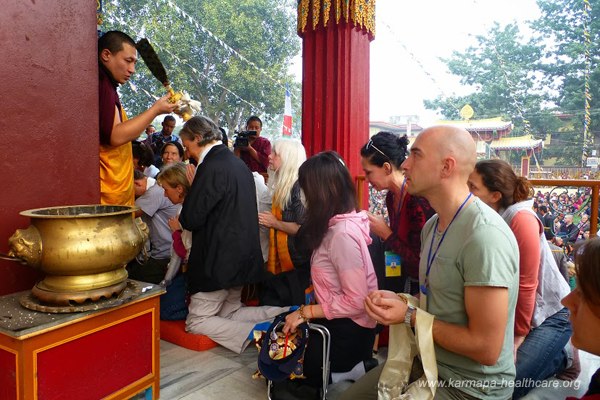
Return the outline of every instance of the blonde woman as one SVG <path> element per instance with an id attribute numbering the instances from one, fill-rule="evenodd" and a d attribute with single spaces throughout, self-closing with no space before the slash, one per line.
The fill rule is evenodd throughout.
<path id="1" fill-rule="evenodd" d="M 183 230 L 177 216 L 169 219 L 168 224 L 171 231 L 173 241 L 170 260 L 164 277 L 161 283 L 166 289 L 166 293 L 160 297 L 160 320 L 182 320 L 186 319 L 188 312 L 186 300 L 185 268 L 191 247 L 191 232 Z M 164 194 L 172 203 L 177 205 L 182 204 L 191 186 L 187 176 L 187 167 L 185 163 L 178 162 L 166 165 L 157 177 L 157 182 L 164 189 Z"/>
<path id="2" fill-rule="evenodd" d="M 260 295 L 260 303 L 267 305 L 288 305 L 305 303 L 310 284 L 310 252 L 299 248 L 295 238 L 304 218 L 305 210 L 301 200 L 301 193 L 298 181 L 298 169 L 306 159 L 306 153 L 303 146 L 299 141 L 288 139 L 280 139 L 274 143 L 269 159 L 269 177 L 268 186 L 272 194 L 272 203 L 271 212 L 259 212 L 259 225 L 269 228 L 269 251 L 267 265 L 269 277 L 263 284 Z"/>

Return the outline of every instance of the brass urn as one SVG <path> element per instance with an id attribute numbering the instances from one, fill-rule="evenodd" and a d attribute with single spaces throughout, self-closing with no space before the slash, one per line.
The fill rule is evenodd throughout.
<path id="1" fill-rule="evenodd" d="M 22 260 L 29 265 L 42 271 L 46 274 L 45 278 L 32 289 L 32 294 L 43 302 L 60 305 L 66 305 L 118 295 L 125 288 L 127 277 L 126 264 L 140 252 L 148 235 L 148 227 L 138 218 L 134 219 L 134 212 L 138 207 L 107 205 L 78 205 L 35 209 L 23 211 L 19 214 L 31 218 L 31 225 L 25 229 L 18 229 L 9 240 L 9 256 Z"/>

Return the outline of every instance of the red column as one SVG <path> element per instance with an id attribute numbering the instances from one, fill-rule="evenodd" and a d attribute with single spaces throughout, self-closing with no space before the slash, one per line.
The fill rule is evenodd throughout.
<path id="1" fill-rule="evenodd" d="M 40 2 L 16 0 L 2 1 L 0 16 L 0 75 L 3 93 L 0 97 L 0 142 L 2 146 L 0 165 L 2 180 L 0 199 L 0 253 L 8 252 L 8 238 L 19 228 L 27 228 L 30 219 L 18 215 L 21 210 L 64 205 L 94 204 L 99 202 L 98 80 L 97 64 L 96 1 L 85 0 Z M 0 259 L 0 295 L 31 288 L 39 276 L 32 268 Z"/>
<path id="2" fill-rule="evenodd" d="M 302 140 L 309 156 L 324 150 L 336 150 L 346 161 L 351 173 L 355 177 L 361 173 L 359 149 L 369 138 L 369 66 L 370 42 L 373 38 L 375 23 L 375 0 L 301 0 L 298 5 L 298 33 L 303 39 L 303 83 L 302 106 Z"/>

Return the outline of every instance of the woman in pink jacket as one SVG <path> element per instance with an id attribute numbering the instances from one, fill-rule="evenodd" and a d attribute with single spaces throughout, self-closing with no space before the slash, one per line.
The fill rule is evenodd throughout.
<path id="1" fill-rule="evenodd" d="M 308 159 L 299 169 L 299 182 L 306 201 L 306 219 L 298 234 L 304 245 L 313 251 L 311 261 L 311 273 L 317 304 L 303 306 L 287 316 L 284 332 L 295 331 L 298 324 L 309 320 L 326 326 L 331 334 L 331 352 L 330 359 L 333 382 L 344 379 L 355 380 L 376 364 L 372 358 L 375 322 L 364 311 L 364 298 L 372 291 L 377 289 L 377 281 L 367 246 L 371 241 L 369 234 L 369 220 L 365 211 L 357 212 L 355 188 L 349 172 L 341 157 L 336 152 L 322 152 Z M 303 371 L 310 385 L 321 386 L 321 345 L 317 334 L 310 338 Z"/>

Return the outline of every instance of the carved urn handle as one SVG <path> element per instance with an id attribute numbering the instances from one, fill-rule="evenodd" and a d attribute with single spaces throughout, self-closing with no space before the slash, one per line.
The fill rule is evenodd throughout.
<path id="1" fill-rule="evenodd" d="M 25 229 L 17 229 L 13 235 L 9 239 L 9 249 L 8 256 L 22 260 L 32 267 L 37 268 L 41 268 L 42 250 L 42 240 L 38 230 L 35 226 L 30 226 Z"/>

